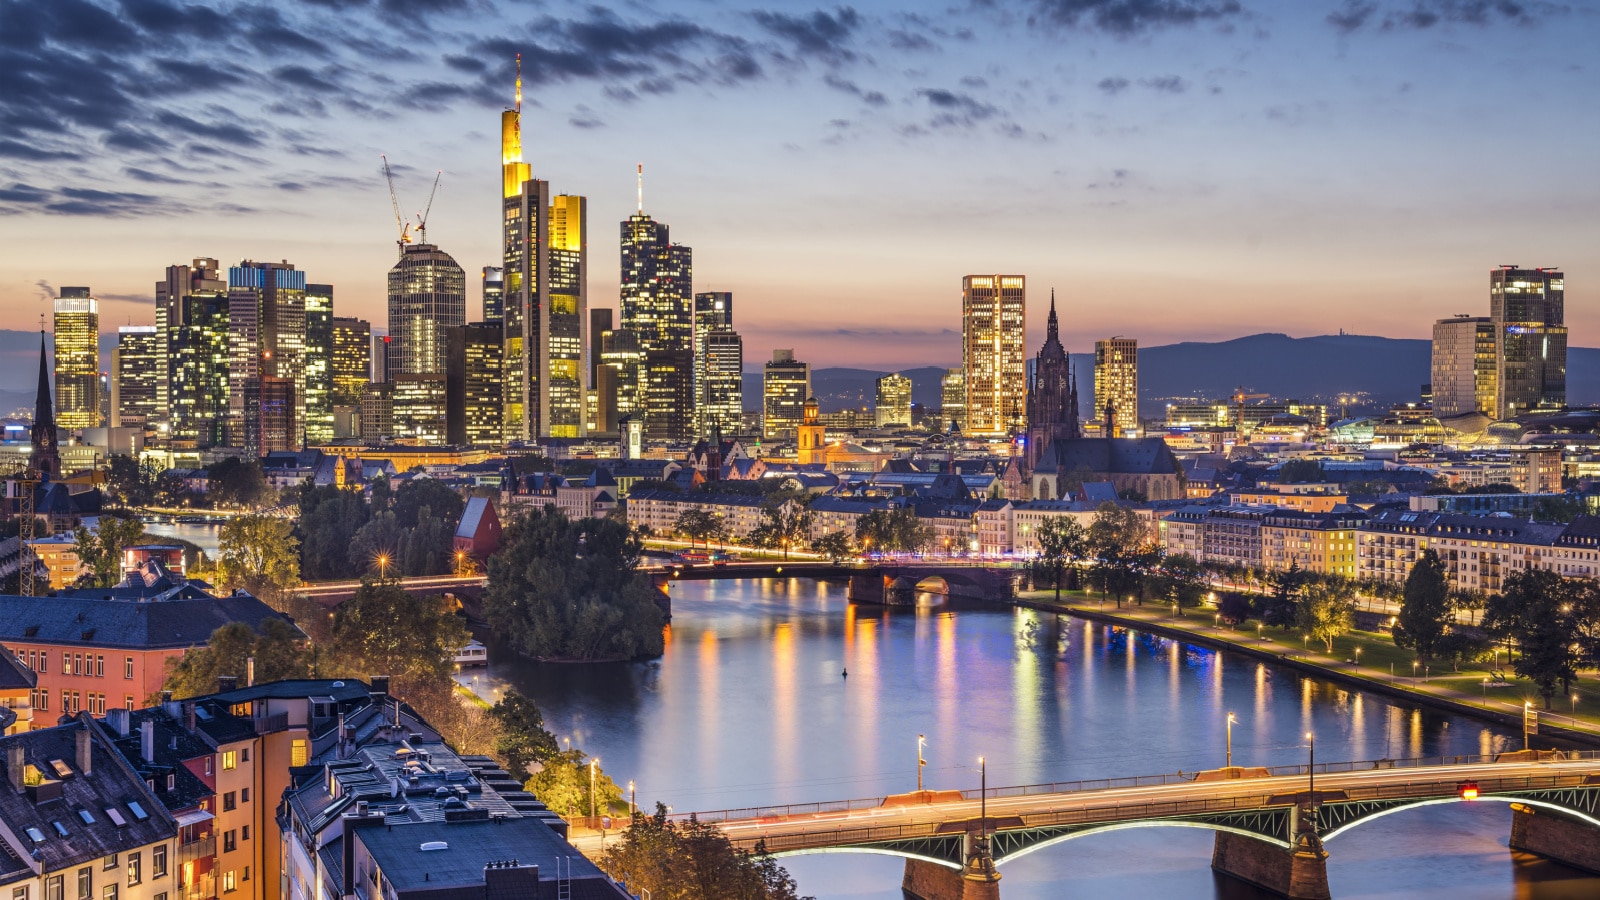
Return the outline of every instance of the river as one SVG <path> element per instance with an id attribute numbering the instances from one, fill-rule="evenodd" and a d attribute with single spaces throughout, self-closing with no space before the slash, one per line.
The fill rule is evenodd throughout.
<path id="1" fill-rule="evenodd" d="M 987 756 L 990 786 L 1195 770 L 1223 765 L 1226 712 L 1234 711 L 1233 760 L 1240 765 L 1288 765 L 1306 760 L 1305 731 L 1315 731 L 1319 759 L 1328 761 L 1486 753 L 1520 746 L 1521 735 L 1465 717 L 1412 708 L 1245 658 L 1123 629 L 1028 610 L 955 608 L 925 595 L 915 610 L 850 606 L 840 585 L 797 579 L 674 583 L 674 619 L 663 658 L 644 664 L 562 665 L 527 662 L 489 638 L 491 666 L 475 673 L 481 694 L 511 684 L 537 700 L 551 729 L 594 755 L 620 784 L 635 780 L 641 807 L 661 801 L 680 811 L 876 796 L 915 789 L 917 735 L 927 735 L 925 780 L 929 788 L 976 788 L 978 755 Z M 1414 809 L 1375 820 L 1329 842 L 1329 879 L 1338 900 L 1413 898 L 1563 900 L 1600 896 L 1600 879 L 1507 849 L 1510 810 L 1502 803 L 1452 804 Z M 1128 895 L 1253 900 L 1270 895 L 1211 873 L 1211 832 L 1185 828 L 1143 828 L 1101 834 L 1048 847 L 1002 866 L 1002 896 L 1010 900 L 1124 900 Z M 882 856 L 833 853 L 783 859 L 804 893 L 822 900 L 900 900 L 901 860 Z"/>

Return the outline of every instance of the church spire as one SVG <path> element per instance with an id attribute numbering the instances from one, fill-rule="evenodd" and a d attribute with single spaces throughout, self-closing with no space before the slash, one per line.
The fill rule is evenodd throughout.
<path id="1" fill-rule="evenodd" d="M 1058 321 L 1055 304 L 1055 295 L 1053 287 L 1051 293 L 1050 309 L 1048 318 L 1046 343 L 1059 340 L 1059 336 Z"/>
<path id="2" fill-rule="evenodd" d="M 61 468 L 56 425 L 46 357 L 46 336 L 41 327 L 41 342 L 35 412 L 31 433 L 33 451 L 30 458 L 30 467 L 39 470 L 42 476 L 59 475 Z"/>

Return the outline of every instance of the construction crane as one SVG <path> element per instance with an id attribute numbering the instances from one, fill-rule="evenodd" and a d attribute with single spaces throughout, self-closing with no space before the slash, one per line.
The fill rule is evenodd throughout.
<path id="1" fill-rule="evenodd" d="M 1235 404 L 1236 426 L 1242 433 L 1244 429 L 1244 406 L 1246 401 L 1270 398 L 1269 394 L 1260 393 L 1246 394 L 1242 384 L 1231 398 Z"/>
<path id="2" fill-rule="evenodd" d="M 417 216 L 417 225 L 418 243 L 427 244 L 427 222 L 433 201 L 436 195 L 442 175 L 442 169 L 437 172 L 425 209 Z"/>
<path id="3" fill-rule="evenodd" d="M 380 154 L 383 170 L 388 186 L 394 215 L 398 231 L 397 254 L 403 258 L 405 246 L 412 242 L 410 231 L 410 224 L 401 215 L 391 170 L 385 154 Z"/>
<path id="4" fill-rule="evenodd" d="M 29 464 L 17 482 L 19 526 L 18 596 L 35 596 L 34 574 L 36 564 L 31 543 L 35 536 L 35 489 L 40 479 L 40 471 Z"/>

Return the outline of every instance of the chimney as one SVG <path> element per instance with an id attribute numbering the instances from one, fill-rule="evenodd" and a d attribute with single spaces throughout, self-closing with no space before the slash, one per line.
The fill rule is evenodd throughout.
<path id="1" fill-rule="evenodd" d="M 190 733 L 194 733 L 196 729 L 196 722 L 195 703 L 192 701 L 184 701 L 181 707 L 183 726 L 186 731 Z"/>
<path id="2" fill-rule="evenodd" d="M 342 889 L 343 895 L 348 896 L 355 892 L 354 876 L 356 871 L 355 854 L 356 835 L 352 832 L 356 829 L 380 826 L 385 823 L 385 815 L 381 812 L 370 812 L 357 807 L 356 811 L 347 813 L 342 817 L 345 831 L 343 843 L 343 880 Z M 525 896 L 538 897 L 536 892 Z"/>
<path id="3" fill-rule="evenodd" d="M 141 759 L 147 764 L 153 764 L 155 749 L 154 724 L 153 720 L 147 719 L 140 724 L 140 741 Z"/>
<path id="4" fill-rule="evenodd" d="M 82 728 L 75 733 L 76 756 L 77 768 L 80 774 L 87 776 L 92 773 L 92 737 L 89 724 L 85 724 Z"/>
<path id="5" fill-rule="evenodd" d="M 389 688 L 390 677 L 386 675 L 373 675 L 369 677 L 370 690 L 373 695 L 379 697 L 386 696 Z"/>
<path id="6" fill-rule="evenodd" d="M 112 708 L 107 711 L 106 718 L 107 722 L 115 731 L 119 739 L 129 736 L 131 723 L 131 711 L 121 708 Z"/>
<path id="7" fill-rule="evenodd" d="M 10 744 L 7 748 L 7 767 L 10 782 L 14 790 L 21 792 L 24 787 L 24 771 L 25 765 L 24 748 L 19 740 Z"/>
<path id="8" fill-rule="evenodd" d="M 251 656 L 247 658 L 247 664 L 246 685 L 252 688 L 255 684 L 255 657 Z"/>
<path id="9" fill-rule="evenodd" d="M 237 689 L 237 684 L 238 680 L 237 676 L 217 676 L 218 688 L 218 693 L 224 693 L 231 692 Z"/>

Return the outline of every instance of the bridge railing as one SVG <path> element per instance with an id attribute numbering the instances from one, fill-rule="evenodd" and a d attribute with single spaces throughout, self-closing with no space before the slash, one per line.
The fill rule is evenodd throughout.
<path id="1" fill-rule="evenodd" d="M 827 802 L 790 804 L 671 814 L 670 819 L 683 821 L 693 816 L 702 822 L 714 823 L 737 820 L 773 819 L 841 813 L 882 807 L 886 797 L 873 797 Z M 1178 772 L 1166 774 L 1031 784 L 987 789 L 989 800 L 1049 794 L 1067 794 L 1106 790 L 1196 783 L 1197 772 Z M 1314 770 L 1319 774 L 1334 774 L 1389 769 L 1424 769 L 1448 766 L 1491 765 L 1500 762 L 1528 762 L 1515 756 L 1502 760 L 1507 754 L 1465 755 L 1318 763 Z M 1264 767 L 1269 777 L 1306 776 L 1309 767 L 1302 765 Z M 1559 761 L 1600 760 L 1600 751 L 1557 751 Z M 979 801 L 979 790 L 962 790 L 962 800 Z M 1219 786 L 1240 783 L 1236 780 L 1208 782 Z"/>

